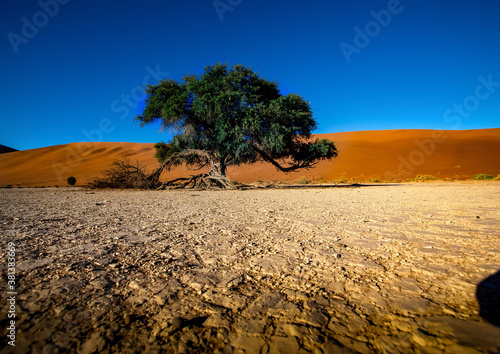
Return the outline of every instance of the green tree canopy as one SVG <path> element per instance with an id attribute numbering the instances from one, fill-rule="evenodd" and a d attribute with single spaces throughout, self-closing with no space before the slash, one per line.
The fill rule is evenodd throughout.
<path id="1" fill-rule="evenodd" d="M 211 175 L 226 176 L 226 166 L 233 164 L 249 163 L 261 160 L 271 163 L 280 171 L 288 172 L 303 168 L 310 168 L 321 160 L 337 157 L 337 151 L 333 142 L 326 139 L 311 139 L 311 133 L 317 126 L 312 114 L 310 104 L 297 94 L 281 95 L 277 83 L 260 77 L 251 68 L 240 65 L 230 66 L 222 64 L 206 66 L 201 76 L 187 75 L 180 82 L 168 79 L 146 87 L 147 100 L 143 113 L 135 118 L 143 125 L 159 121 L 164 129 L 174 131 L 175 135 L 169 144 L 161 143 L 156 144 L 156 157 L 167 168 L 183 163 L 201 168 L 209 166 Z"/>

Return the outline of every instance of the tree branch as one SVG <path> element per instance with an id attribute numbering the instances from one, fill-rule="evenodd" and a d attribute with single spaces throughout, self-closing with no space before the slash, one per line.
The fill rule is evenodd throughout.
<path id="1" fill-rule="evenodd" d="M 299 169 L 304 169 L 302 168 L 308 169 L 315 165 L 318 161 L 319 160 L 313 161 L 302 161 L 294 165 L 286 167 L 281 166 L 279 163 L 263 150 L 254 144 L 252 144 L 253 147 L 257 153 L 261 156 L 263 160 L 268 162 L 272 164 L 280 171 L 287 173 L 289 173 Z"/>
<path id="2" fill-rule="evenodd" d="M 206 159 L 206 162 L 199 168 L 202 168 L 206 166 L 211 158 L 211 154 L 203 150 L 198 150 L 190 149 L 182 152 L 175 153 L 162 163 L 162 165 L 156 170 L 155 170 L 151 176 L 153 178 L 159 178 L 164 169 L 170 170 L 172 166 L 179 163 L 183 161 L 190 156 L 195 156 Z"/>

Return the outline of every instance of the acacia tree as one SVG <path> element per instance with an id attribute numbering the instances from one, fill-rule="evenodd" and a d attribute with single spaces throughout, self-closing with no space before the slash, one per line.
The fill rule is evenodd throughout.
<path id="1" fill-rule="evenodd" d="M 233 186 L 226 177 L 227 166 L 233 164 L 250 163 L 258 161 L 266 161 L 274 165 L 280 171 L 289 172 L 304 168 L 310 168 L 321 160 L 337 157 L 337 151 L 333 142 L 326 139 L 311 139 L 312 131 L 317 127 L 310 105 L 300 96 L 293 93 L 286 95 L 280 93 L 277 83 L 258 76 L 251 68 L 240 65 L 230 66 L 223 64 L 206 66 L 201 76 L 187 75 L 180 82 L 168 79 L 145 87 L 147 97 L 144 112 L 136 117 L 142 126 L 159 121 L 163 129 L 173 130 L 175 134 L 169 144 L 157 143 L 155 155 L 162 165 L 156 172 L 158 176 L 163 170 L 184 163 L 201 169 L 207 167 L 209 172 L 192 177 L 188 182 L 208 185 L 212 182 L 224 187 Z"/>

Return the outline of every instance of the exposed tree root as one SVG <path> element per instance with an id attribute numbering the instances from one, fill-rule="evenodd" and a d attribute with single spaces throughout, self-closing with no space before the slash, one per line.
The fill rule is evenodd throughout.
<path id="1" fill-rule="evenodd" d="M 185 178 L 179 178 L 165 182 L 157 190 L 168 189 L 195 188 L 209 189 L 211 188 L 238 189 L 229 179 L 223 176 L 220 176 L 208 174 L 200 174 Z"/>

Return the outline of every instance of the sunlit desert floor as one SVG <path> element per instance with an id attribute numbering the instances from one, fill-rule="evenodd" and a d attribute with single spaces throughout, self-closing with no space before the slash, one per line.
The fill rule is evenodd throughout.
<path id="1" fill-rule="evenodd" d="M 6 244 L 13 241 L 16 245 L 17 273 L 16 352 L 178 352 L 271 353 L 404 352 L 497 353 L 500 349 L 500 182 L 460 184 L 403 184 L 345 188 L 285 190 L 272 189 L 240 191 L 103 191 L 79 189 L 0 189 L 0 232 L 5 258 Z M 2 305 L 0 315 L 3 341 L 7 326 L 7 306 Z M 1 353 L 13 349 L 4 344 Z"/>

